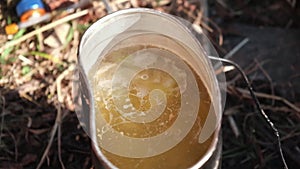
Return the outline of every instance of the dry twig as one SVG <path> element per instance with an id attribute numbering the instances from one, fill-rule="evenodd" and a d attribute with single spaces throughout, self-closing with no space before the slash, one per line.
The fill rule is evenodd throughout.
<path id="1" fill-rule="evenodd" d="M 57 77 L 56 82 L 57 91 L 58 99 L 59 102 L 57 108 L 57 114 L 56 118 L 55 123 L 52 129 L 50 138 L 47 146 L 39 163 L 37 167 L 37 169 L 41 168 L 42 165 L 49 152 L 50 149 L 53 142 L 54 137 L 56 133 L 57 129 L 59 129 L 62 121 L 62 109 L 61 105 L 63 104 L 63 97 L 61 91 L 61 83 L 64 78 L 71 72 L 73 71 L 75 67 L 74 65 L 70 65 L 68 69 L 67 69 L 61 74 Z M 58 142 L 59 158 L 61 165 L 63 169 L 65 168 L 61 157 L 61 147 L 60 149 L 61 143 L 60 139 L 61 137 L 61 132 L 59 132 L 58 138 Z"/>
<path id="2" fill-rule="evenodd" d="M 236 123 L 233 117 L 231 116 L 233 115 L 229 115 L 228 118 L 230 126 L 236 138 L 239 137 L 240 133 Z"/>
<path id="3" fill-rule="evenodd" d="M 2 95 L 1 97 L 1 104 L 2 102 L 1 108 L 2 106 L 1 111 L 1 119 L 0 134 L 0 146 L 2 143 L 2 136 L 4 124 L 4 120 L 5 114 L 4 116 L 5 110 L 5 99 Z"/>
<path id="4" fill-rule="evenodd" d="M 201 18 L 198 18 L 198 19 L 202 19 L 199 21 L 198 21 L 201 26 L 205 29 L 211 33 L 214 32 L 213 27 L 212 29 L 209 25 L 202 21 L 205 17 L 204 17 L 202 13 L 201 16 Z M 195 20 L 197 20 L 197 17 L 199 16 L 195 17 L 197 16 L 194 15 L 190 15 L 188 16 Z M 182 10 L 186 13 L 189 13 L 189 11 L 185 9 Z M 199 12 L 201 13 L 201 11 Z M 197 14 L 199 15 L 199 13 Z"/>
<path id="5" fill-rule="evenodd" d="M 61 165 L 62 169 L 65 169 L 64 163 L 63 163 L 61 155 L 61 122 L 58 126 L 58 141 L 57 139 L 58 143 L 58 153 L 59 161 Z M 61 112 L 61 106 L 59 103 L 58 107 L 59 105 L 59 109 Z"/>
<path id="6" fill-rule="evenodd" d="M 257 60 L 258 59 L 253 60 L 257 63 L 257 65 L 262 72 L 265 76 L 269 82 L 270 84 L 271 93 L 273 96 L 275 92 L 274 91 L 274 86 L 272 80 L 270 76 L 265 70 L 262 66 Z M 275 101 L 273 98 L 272 103 L 273 106 L 275 102 Z"/>
<path id="7" fill-rule="evenodd" d="M 46 148 L 40 161 L 37 167 L 37 169 L 40 169 L 46 158 L 48 154 L 54 139 L 54 137 L 56 133 L 57 129 L 61 122 L 61 112 L 60 105 L 57 112 L 57 114 L 56 118 L 55 123 L 52 129 L 50 138 Z"/>
<path id="8" fill-rule="evenodd" d="M 294 110 L 290 108 L 285 106 L 278 107 L 269 105 L 262 105 L 262 108 L 266 110 L 271 110 L 273 112 L 282 112 L 286 113 L 291 112 Z M 299 116 L 300 118 L 300 113 Z"/>
<path id="9" fill-rule="evenodd" d="M 249 40 L 250 39 L 246 38 L 244 39 L 232 49 L 222 58 L 228 59 L 230 58 L 238 51 L 245 45 L 246 45 Z M 216 68 L 217 68 L 221 66 L 221 63 L 219 63 L 214 66 Z"/>
<path id="10" fill-rule="evenodd" d="M 300 113 L 300 108 L 295 105 L 286 99 L 282 97 L 274 95 L 258 92 L 254 92 L 254 94 L 258 97 L 268 99 L 273 99 L 279 101 L 281 101 L 294 110 L 299 113 Z M 251 98 L 250 93 L 249 91 L 238 87 L 235 87 L 236 90 L 241 93 L 245 95 L 245 93 L 247 98 Z"/>

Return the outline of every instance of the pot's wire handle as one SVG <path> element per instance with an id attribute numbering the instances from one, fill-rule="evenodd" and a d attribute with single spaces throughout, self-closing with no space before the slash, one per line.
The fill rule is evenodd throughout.
<path id="1" fill-rule="evenodd" d="M 224 63 L 229 64 L 235 67 L 239 72 L 242 76 L 244 80 L 247 84 L 247 87 L 254 101 L 255 101 L 256 107 L 265 120 L 269 125 L 273 131 L 275 136 L 277 137 L 277 141 L 280 154 L 284 167 L 284 169 L 288 169 L 285 158 L 283 154 L 280 138 L 280 136 L 278 130 L 268 116 L 264 111 L 262 108 L 260 103 L 257 97 L 254 92 L 253 88 L 247 76 L 240 66 L 236 63 L 230 60 L 222 58 L 211 56 L 209 56 L 209 59 L 223 62 Z"/>

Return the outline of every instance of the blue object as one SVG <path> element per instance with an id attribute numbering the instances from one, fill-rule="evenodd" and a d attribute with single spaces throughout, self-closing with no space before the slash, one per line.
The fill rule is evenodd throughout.
<path id="1" fill-rule="evenodd" d="M 16 9 L 17 15 L 20 17 L 22 14 L 29 10 L 34 9 L 40 8 L 44 8 L 44 4 L 43 4 L 42 0 L 22 0 L 17 4 Z"/>

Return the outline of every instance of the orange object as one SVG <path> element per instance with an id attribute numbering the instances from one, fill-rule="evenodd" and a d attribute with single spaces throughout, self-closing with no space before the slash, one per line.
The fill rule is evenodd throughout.
<path id="1" fill-rule="evenodd" d="M 5 27 L 5 30 L 6 34 L 11 35 L 12 35 L 18 32 L 19 28 L 19 26 L 15 23 L 8 25 Z"/>
<path id="2" fill-rule="evenodd" d="M 21 22 L 25 22 L 30 18 L 33 16 L 41 16 L 45 14 L 46 13 L 45 9 L 39 8 L 35 9 L 33 9 L 25 12 L 21 17 Z"/>

